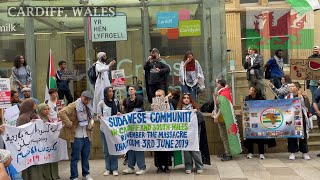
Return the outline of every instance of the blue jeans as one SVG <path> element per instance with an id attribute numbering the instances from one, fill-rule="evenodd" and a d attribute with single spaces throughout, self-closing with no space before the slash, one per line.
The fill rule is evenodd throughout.
<path id="1" fill-rule="evenodd" d="M 191 95 L 194 100 L 197 100 L 197 85 L 196 85 L 192 87 L 185 85 L 181 85 L 182 93 L 190 93 Z"/>
<path id="2" fill-rule="evenodd" d="M 134 169 L 135 164 L 137 164 L 138 168 L 141 170 L 145 170 L 146 168 L 145 162 L 144 151 L 135 151 L 132 150 L 128 151 L 128 167 L 132 169 Z"/>
<path id="3" fill-rule="evenodd" d="M 281 77 L 272 77 L 270 80 L 274 85 L 277 89 L 281 88 L 282 84 L 281 83 Z"/>
<path id="4" fill-rule="evenodd" d="M 84 177 L 89 174 L 89 160 L 90 150 L 91 144 L 88 137 L 86 138 L 75 138 L 73 143 L 71 143 L 72 152 L 71 153 L 71 157 L 70 168 L 71 174 L 70 179 L 78 178 L 78 165 L 77 167 L 78 162 L 80 159 L 80 154 L 81 156 L 82 175 Z"/>
<path id="5" fill-rule="evenodd" d="M 100 133 L 103 147 L 105 162 L 105 166 L 106 170 L 113 171 L 118 171 L 118 160 L 117 156 L 111 155 L 109 153 L 107 143 L 105 136 L 105 135 L 101 130 Z"/>

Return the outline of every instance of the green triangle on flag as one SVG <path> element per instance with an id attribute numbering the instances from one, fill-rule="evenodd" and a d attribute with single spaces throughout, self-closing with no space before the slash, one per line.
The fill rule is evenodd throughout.
<path id="1" fill-rule="evenodd" d="M 49 57 L 48 67 L 47 76 L 46 89 L 45 96 L 45 100 L 48 100 L 49 98 L 49 89 L 56 89 L 57 87 L 55 77 L 54 63 L 52 55 L 52 52 L 50 48 Z"/>

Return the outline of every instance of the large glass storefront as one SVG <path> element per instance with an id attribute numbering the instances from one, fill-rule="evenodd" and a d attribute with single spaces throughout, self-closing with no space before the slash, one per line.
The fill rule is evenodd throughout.
<path id="1" fill-rule="evenodd" d="M 117 57 L 117 63 L 114 69 L 125 69 L 126 84 L 136 83 L 145 88 L 143 65 L 149 53 L 149 49 L 155 48 L 159 49 L 161 57 L 171 67 L 171 73 L 169 77 L 169 90 L 180 88 L 179 77 L 180 64 L 186 51 L 192 51 L 195 57 L 200 63 L 204 72 L 206 89 L 201 95 L 200 102 L 202 104 L 210 99 L 215 85 L 215 80 L 219 78 L 226 78 L 232 87 L 236 105 L 240 102 L 238 97 L 246 95 L 248 87 L 242 63 L 248 47 L 255 37 L 247 34 L 252 18 L 248 12 L 257 11 L 269 11 L 273 8 L 282 9 L 293 11 L 285 1 L 230 0 L 224 3 L 214 0 L 183 0 L 175 1 L 153 0 L 125 0 L 121 1 L 115 0 L 104 1 L 94 0 L 85 1 L 71 0 L 58 0 L 54 1 L 8 1 L 0 3 L 0 67 L 1 77 L 10 76 L 15 56 L 20 54 L 26 56 L 27 61 L 33 70 L 33 92 L 41 102 L 45 95 L 45 86 L 49 53 L 51 48 L 56 70 L 60 60 L 65 60 L 69 69 L 79 70 L 79 75 L 76 81 L 71 82 L 70 86 L 75 98 L 79 97 L 81 92 L 86 89 L 93 89 L 86 76 L 87 70 L 96 59 L 97 52 L 104 51 L 110 59 Z M 29 5 L 35 7 L 52 7 L 56 6 L 65 7 L 65 13 L 73 14 L 72 7 L 85 5 L 105 7 L 116 6 L 116 12 L 126 16 L 125 27 L 121 26 L 122 21 L 113 21 L 110 26 L 114 26 L 117 31 L 126 33 L 126 39 L 117 40 L 95 41 L 90 26 L 94 23 L 86 17 L 9 17 L 7 12 L 8 6 L 21 7 Z M 286 62 L 289 63 L 289 59 L 305 56 L 311 53 L 312 49 L 305 48 L 290 48 L 287 43 L 285 47 Z M 313 21 L 319 16 L 318 12 L 309 12 L 306 23 L 310 29 L 319 32 Z M 275 50 L 271 45 L 267 48 L 259 43 L 257 47 L 265 58 L 265 63 Z M 303 38 L 310 37 L 314 42 L 311 46 L 319 42 L 318 33 L 304 36 Z M 124 97 L 127 92 L 121 90 L 116 93 L 118 97 Z M 235 82 L 231 84 L 233 76 Z M 233 69 L 235 74 L 230 74 Z M 139 82 L 134 81 L 135 77 Z"/>

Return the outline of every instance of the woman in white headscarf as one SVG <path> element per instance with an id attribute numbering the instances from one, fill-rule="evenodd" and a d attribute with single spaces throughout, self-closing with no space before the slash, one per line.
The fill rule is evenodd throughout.
<path id="1" fill-rule="evenodd" d="M 93 104 L 93 112 L 96 113 L 97 113 L 97 107 L 99 102 L 104 98 L 104 94 L 103 92 L 105 87 L 111 86 L 110 84 L 109 77 L 109 73 L 110 67 L 111 67 L 117 62 L 114 60 L 112 61 L 108 64 L 106 64 L 107 58 L 107 56 L 105 52 L 99 52 L 97 55 L 98 60 L 97 61 L 95 66 L 96 70 L 97 78 L 95 85 L 94 95 Z"/>

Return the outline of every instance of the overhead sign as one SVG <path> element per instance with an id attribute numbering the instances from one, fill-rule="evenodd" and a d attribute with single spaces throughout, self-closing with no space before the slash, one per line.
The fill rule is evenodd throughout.
<path id="1" fill-rule="evenodd" d="M 199 20 L 187 20 L 183 21 L 179 21 L 179 35 L 180 37 L 197 36 L 201 36 L 201 21 Z"/>
<path id="2" fill-rule="evenodd" d="M 291 79 L 300 80 L 316 80 L 320 79 L 320 58 L 315 58 L 313 59 L 291 59 L 290 62 L 290 73 Z"/>
<path id="3" fill-rule="evenodd" d="M 157 28 L 174 28 L 178 27 L 178 16 L 179 18 L 178 12 L 160 12 L 158 13 L 157 14 L 157 18 L 156 25 L 157 23 Z"/>
<path id="4" fill-rule="evenodd" d="M 11 97 L 10 80 L 9 78 L 0 78 L 0 108 L 6 108 L 11 106 L 11 101 L 10 103 Z"/>
<path id="5" fill-rule="evenodd" d="M 90 21 L 91 29 L 90 27 L 91 41 L 95 42 L 116 41 L 127 40 L 127 16 L 123 13 L 117 13 L 116 16 L 111 17 L 105 16 L 104 17 L 100 16 L 94 16 L 90 17 Z"/>

